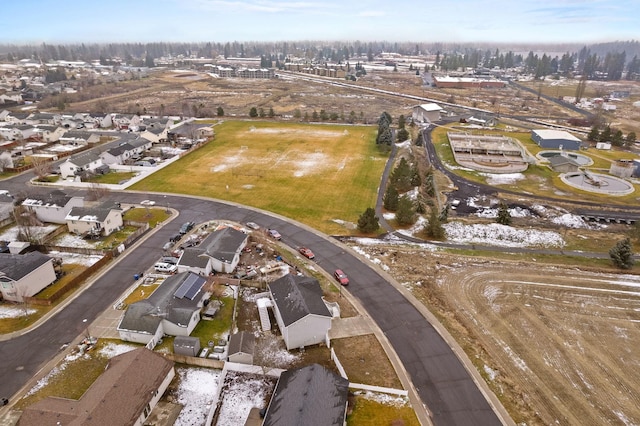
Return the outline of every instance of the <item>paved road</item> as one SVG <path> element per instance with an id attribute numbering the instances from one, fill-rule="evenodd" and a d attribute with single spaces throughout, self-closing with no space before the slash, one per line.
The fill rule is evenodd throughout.
<path id="1" fill-rule="evenodd" d="M 282 234 L 284 243 L 292 247 L 304 245 L 314 250 L 319 266 L 330 272 L 337 267 L 349 272 L 351 280 L 349 290 L 362 304 L 387 337 L 404 366 L 422 400 L 432 413 L 434 425 L 497 425 L 502 424 L 462 363 L 447 343 L 421 313 L 392 285 L 377 272 L 349 251 L 304 226 L 292 223 L 288 220 L 238 206 L 207 200 L 173 196 L 166 196 L 172 206 L 181 206 L 180 219 L 165 226 L 132 251 L 128 256 L 122 258 L 92 285 L 91 289 L 82 293 L 71 303 L 33 331 L 11 340 L 0 342 L 0 356 L 3 361 L 0 365 L 0 395 L 13 395 L 33 377 L 43 365 L 58 353 L 61 347 L 86 331 L 86 325 L 91 323 L 126 289 L 132 284 L 134 274 L 152 265 L 161 254 L 163 244 L 177 232 L 181 223 L 188 220 L 199 222 L 212 219 L 224 219 L 241 222 L 252 221 L 264 227 L 275 228 Z M 108 198 L 125 203 L 137 202 L 154 197 L 147 194 L 111 193 Z"/>

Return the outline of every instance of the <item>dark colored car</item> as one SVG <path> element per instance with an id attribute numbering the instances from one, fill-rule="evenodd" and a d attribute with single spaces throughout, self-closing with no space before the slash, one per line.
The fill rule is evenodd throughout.
<path id="1" fill-rule="evenodd" d="M 341 269 L 338 269 L 334 271 L 334 276 L 339 283 L 344 286 L 348 285 L 349 284 L 349 280 L 347 276 Z"/>
<path id="2" fill-rule="evenodd" d="M 192 230 L 195 224 L 193 223 L 195 222 L 185 222 L 180 229 L 180 234 L 183 235 L 187 233 Z"/>

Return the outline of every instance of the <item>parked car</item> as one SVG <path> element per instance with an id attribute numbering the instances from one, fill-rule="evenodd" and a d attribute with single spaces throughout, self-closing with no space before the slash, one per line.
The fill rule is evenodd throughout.
<path id="1" fill-rule="evenodd" d="M 177 271 L 177 267 L 176 265 L 164 262 L 159 262 L 154 265 L 154 269 L 158 272 L 165 273 L 173 273 Z"/>
<path id="2" fill-rule="evenodd" d="M 182 225 L 179 232 L 182 236 L 192 230 L 195 224 L 196 223 L 189 221 L 191 222 L 187 222 Z"/>
<path id="3" fill-rule="evenodd" d="M 256 223 L 252 222 L 247 222 L 246 225 L 249 228 L 254 230 L 258 230 L 261 228 Z"/>
<path id="4" fill-rule="evenodd" d="M 300 246 L 299 251 L 301 254 L 309 259 L 314 259 L 315 257 L 314 253 L 309 249 L 305 247 L 301 247 Z"/>
<path id="5" fill-rule="evenodd" d="M 166 263 L 174 265 L 177 265 L 179 258 L 172 256 L 163 256 L 160 260 L 161 263 Z"/>
<path id="6" fill-rule="evenodd" d="M 269 229 L 268 231 L 268 235 L 277 240 L 281 240 L 281 236 L 277 230 L 273 229 Z"/>
<path id="7" fill-rule="evenodd" d="M 334 276 L 339 283 L 344 286 L 348 285 L 349 284 L 349 280 L 347 276 L 341 269 L 338 269 L 334 271 Z"/>
<path id="8" fill-rule="evenodd" d="M 155 205 L 155 201 L 149 200 L 144 200 L 140 202 L 141 205 L 146 206 L 151 206 Z"/>

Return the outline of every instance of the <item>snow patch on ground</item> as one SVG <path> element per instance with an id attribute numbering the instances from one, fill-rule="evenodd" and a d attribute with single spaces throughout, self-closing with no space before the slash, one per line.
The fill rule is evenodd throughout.
<path id="1" fill-rule="evenodd" d="M 564 226 L 569 228 L 580 229 L 580 228 L 584 229 L 588 229 L 591 227 L 579 216 L 568 213 L 551 218 L 551 221 L 556 224 Z"/>
<path id="2" fill-rule="evenodd" d="M 443 225 L 447 237 L 447 241 L 458 243 L 465 243 L 512 247 L 563 247 L 565 243 L 560 234 L 552 231 L 540 231 L 532 229 L 520 229 L 495 223 L 489 224 L 464 224 L 460 222 L 451 222 Z"/>
<path id="3" fill-rule="evenodd" d="M 495 174 L 489 173 L 480 173 L 480 175 L 485 176 L 487 184 L 492 185 L 500 185 L 513 184 L 520 180 L 526 179 L 522 173 Z"/>
<path id="4" fill-rule="evenodd" d="M 391 405 L 399 407 L 406 406 L 409 404 L 408 399 L 405 397 L 369 391 L 355 391 L 354 394 L 363 397 L 363 398 L 387 405 Z"/>
<path id="5" fill-rule="evenodd" d="M 383 216 L 384 219 L 387 220 L 391 220 L 395 219 L 396 215 L 395 213 L 384 213 Z"/>
<path id="6" fill-rule="evenodd" d="M 91 266 L 99 261 L 104 256 L 96 255 L 87 255 L 74 253 L 64 252 L 52 251 L 47 254 L 51 257 L 56 258 L 60 258 L 64 264 L 74 264 L 86 266 Z"/>
<path id="7" fill-rule="evenodd" d="M 102 347 L 99 351 L 100 354 L 108 358 L 112 358 L 119 355 L 129 352 L 137 348 L 137 346 L 123 344 L 109 343 Z"/>
<path id="8" fill-rule="evenodd" d="M 37 312 L 36 310 L 31 308 L 27 308 L 24 306 L 0 305 L 0 319 L 17 318 L 24 316 L 28 316 Z"/>
<path id="9" fill-rule="evenodd" d="M 499 374 L 498 371 L 491 369 L 489 366 L 485 365 L 484 364 L 483 369 L 491 381 L 495 380 L 495 379 L 498 375 Z"/>
<path id="10" fill-rule="evenodd" d="M 251 409 L 255 407 L 260 408 L 266 407 L 268 395 L 275 384 L 275 382 L 266 377 L 250 375 L 229 371 L 225 378 L 224 385 L 224 389 L 222 393 L 222 401 L 216 426 L 233 426 L 245 424 Z"/>
<path id="11" fill-rule="evenodd" d="M 82 357 L 90 357 L 85 353 L 78 352 L 76 353 L 67 355 L 61 363 L 55 367 L 45 376 L 38 381 L 24 396 L 27 397 L 34 394 L 47 385 L 51 379 L 55 377 L 59 374 L 66 369 L 67 365 L 72 362 Z"/>
<path id="12" fill-rule="evenodd" d="M 206 420 L 217 393 L 219 380 L 221 374 L 220 370 L 207 369 L 203 368 L 187 368 L 177 367 L 176 373 L 180 380 L 176 395 L 177 402 L 184 406 L 174 425 L 177 426 L 184 426 L 201 425 L 205 424 Z"/>

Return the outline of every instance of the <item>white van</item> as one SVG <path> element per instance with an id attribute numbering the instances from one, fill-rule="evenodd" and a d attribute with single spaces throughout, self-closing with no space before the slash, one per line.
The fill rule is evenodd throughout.
<path id="1" fill-rule="evenodd" d="M 154 265 L 154 269 L 158 272 L 167 273 L 173 273 L 177 271 L 177 266 L 169 263 L 163 262 L 159 262 Z"/>

